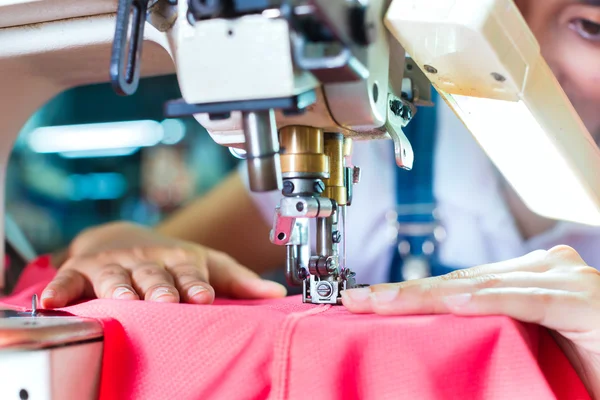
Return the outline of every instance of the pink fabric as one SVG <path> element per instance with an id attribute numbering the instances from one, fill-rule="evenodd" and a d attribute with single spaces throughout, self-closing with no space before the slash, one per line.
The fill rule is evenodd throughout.
<path id="1" fill-rule="evenodd" d="M 449 316 L 387 317 L 368 315 L 352 315 L 341 307 L 304 305 L 294 297 L 275 301 L 243 301 L 221 300 L 211 306 L 96 300 L 65 308 L 73 314 L 101 319 L 105 329 L 105 347 L 101 385 L 101 399 L 161 399 L 328 399 L 512 399 L 590 399 L 581 383 L 566 359 L 545 330 L 500 317 L 460 318 Z M 17 295 L 3 300 L 6 304 L 27 307 L 32 293 L 40 291 L 49 278 L 46 273 L 41 282 L 36 279 L 21 282 L 24 289 Z M 32 265 L 23 278 L 29 280 L 38 266 Z"/>

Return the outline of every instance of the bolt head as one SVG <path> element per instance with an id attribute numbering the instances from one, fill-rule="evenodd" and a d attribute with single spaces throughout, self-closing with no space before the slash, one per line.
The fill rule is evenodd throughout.
<path id="1" fill-rule="evenodd" d="M 329 258 L 327 261 L 327 265 L 326 263 L 328 273 L 332 274 L 336 272 L 338 267 L 338 265 L 336 261 L 332 258 Z"/>
<path id="2" fill-rule="evenodd" d="M 431 74 L 435 74 L 439 71 L 437 69 L 432 66 L 428 65 L 425 65 L 424 67 L 425 71 Z"/>
<path id="3" fill-rule="evenodd" d="M 325 190 L 325 186 L 323 182 L 319 180 L 315 182 L 314 181 L 313 188 L 314 192 L 320 194 Z"/>
<path id="4" fill-rule="evenodd" d="M 293 193 L 295 188 L 293 182 L 289 181 L 285 181 L 283 182 L 283 186 L 282 193 L 285 195 L 289 195 Z"/>
<path id="5" fill-rule="evenodd" d="M 494 72 L 494 73 L 491 74 L 494 79 L 498 82 L 505 82 L 506 80 L 506 79 L 503 75 Z"/>
<path id="6" fill-rule="evenodd" d="M 336 244 L 341 242 L 341 233 L 338 231 L 334 231 L 332 234 L 332 239 L 333 243 L 337 243 Z"/>
<path id="7" fill-rule="evenodd" d="M 333 289 L 329 283 L 325 282 L 320 282 L 317 286 L 316 290 L 320 297 L 325 298 L 330 298 L 333 293 Z"/>

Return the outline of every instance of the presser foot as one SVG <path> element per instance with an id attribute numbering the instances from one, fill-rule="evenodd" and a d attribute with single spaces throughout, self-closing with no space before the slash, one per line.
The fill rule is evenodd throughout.
<path id="1" fill-rule="evenodd" d="M 303 303 L 342 305 L 341 294 L 343 290 L 370 286 L 363 284 L 356 284 L 355 272 L 349 271 L 336 276 L 332 275 L 328 276 L 323 276 L 309 275 L 303 282 Z"/>

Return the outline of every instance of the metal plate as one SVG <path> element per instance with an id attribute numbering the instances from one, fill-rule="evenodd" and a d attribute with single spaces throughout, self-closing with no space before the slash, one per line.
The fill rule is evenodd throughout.
<path id="1" fill-rule="evenodd" d="M 4 309 L 0 311 L 0 352 L 4 350 L 46 349 L 53 347 L 63 346 L 85 342 L 102 340 L 103 336 L 102 325 L 94 319 L 80 318 L 64 312 L 48 310 L 38 310 L 34 316 L 31 312 L 22 312 Z"/>

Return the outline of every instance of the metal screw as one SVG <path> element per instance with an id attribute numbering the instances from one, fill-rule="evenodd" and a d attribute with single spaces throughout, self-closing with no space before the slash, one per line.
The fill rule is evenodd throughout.
<path id="1" fill-rule="evenodd" d="M 412 119 L 412 110 L 408 105 L 404 104 L 401 110 L 401 114 L 400 115 L 403 119 L 408 120 Z"/>
<path id="2" fill-rule="evenodd" d="M 391 100 L 389 104 L 390 110 L 394 115 L 403 119 L 408 120 L 412 119 L 412 109 L 401 101 L 396 99 L 395 100 Z"/>
<path id="3" fill-rule="evenodd" d="M 307 278 L 309 275 L 306 269 L 304 268 L 300 268 L 298 271 L 298 277 L 303 280 Z"/>
<path id="4" fill-rule="evenodd" d="M 304 203 L 300 202 L 299 201 L 296 205 L 296 208 L 298 212 L 302 212 L 304 209 Z"/>
<path id="5" fill-rule="evenodd" d="M 316 193 L 321 194 L 325 189 L 325 184 L 320 180 L 316 180 L 313 185 L 313 189 Z"/>
<path id="6" fill-rule="evenodd" d="M 336 272 L 338 267 L 337 263 L 333 258 L 329 258 L 326 263 L 326 265 L 328 273 L 332 274 Z"/>
<path id="7" fill-rule="evenodd" d="M 32 316 L 36 316 L 38 304 L 38 298 L 37 294 L 33 294 L 32 299 L 32 310 L 31 312 Z"/>
<path id="8" fill-rule="evenodd" d="M 332 234 L 332 239 L 333 243 L 337 243 L 336 244 L 341 242 L 341 233 L 338 231 L 334 231 Z"/>
<path id="9" fill-rule="evenodd" d="M 318 285 L 316 290 L 320 297 L 322 297 L 329 298 L 332 294 L 333 290 L 330 284 L 325 282 L 323 282 Z"/>
<path id="10" fill-rule="evenodd" d="M 295 187 L 292 181 L 284 181 L 283 184 L 283 188 L 282 193 L 285 195 L 291 195 L 294 191 Z"/>
<path id="11" fill-rule="evenodd" d="M 506 78 L 502 75 L 498 73 L 493 72 L 491 75 L 495 80 L 499 82 L 502 82 L 506 81 Z"/>
<path id="12" fill-rule="evenodd" d="M 389 105 L 390 109 L 394 115 L 399 116 L 401 115 L 402 109 L 402 102 L 398 100 L 391 100 Z"/>
<path id="13" fill-rule="evenodd" d="M 428 65 L 424 65 L 424 68 L 426 72 L 433 74 L 437 74 L 438 70 L 432 66 Z"/>

